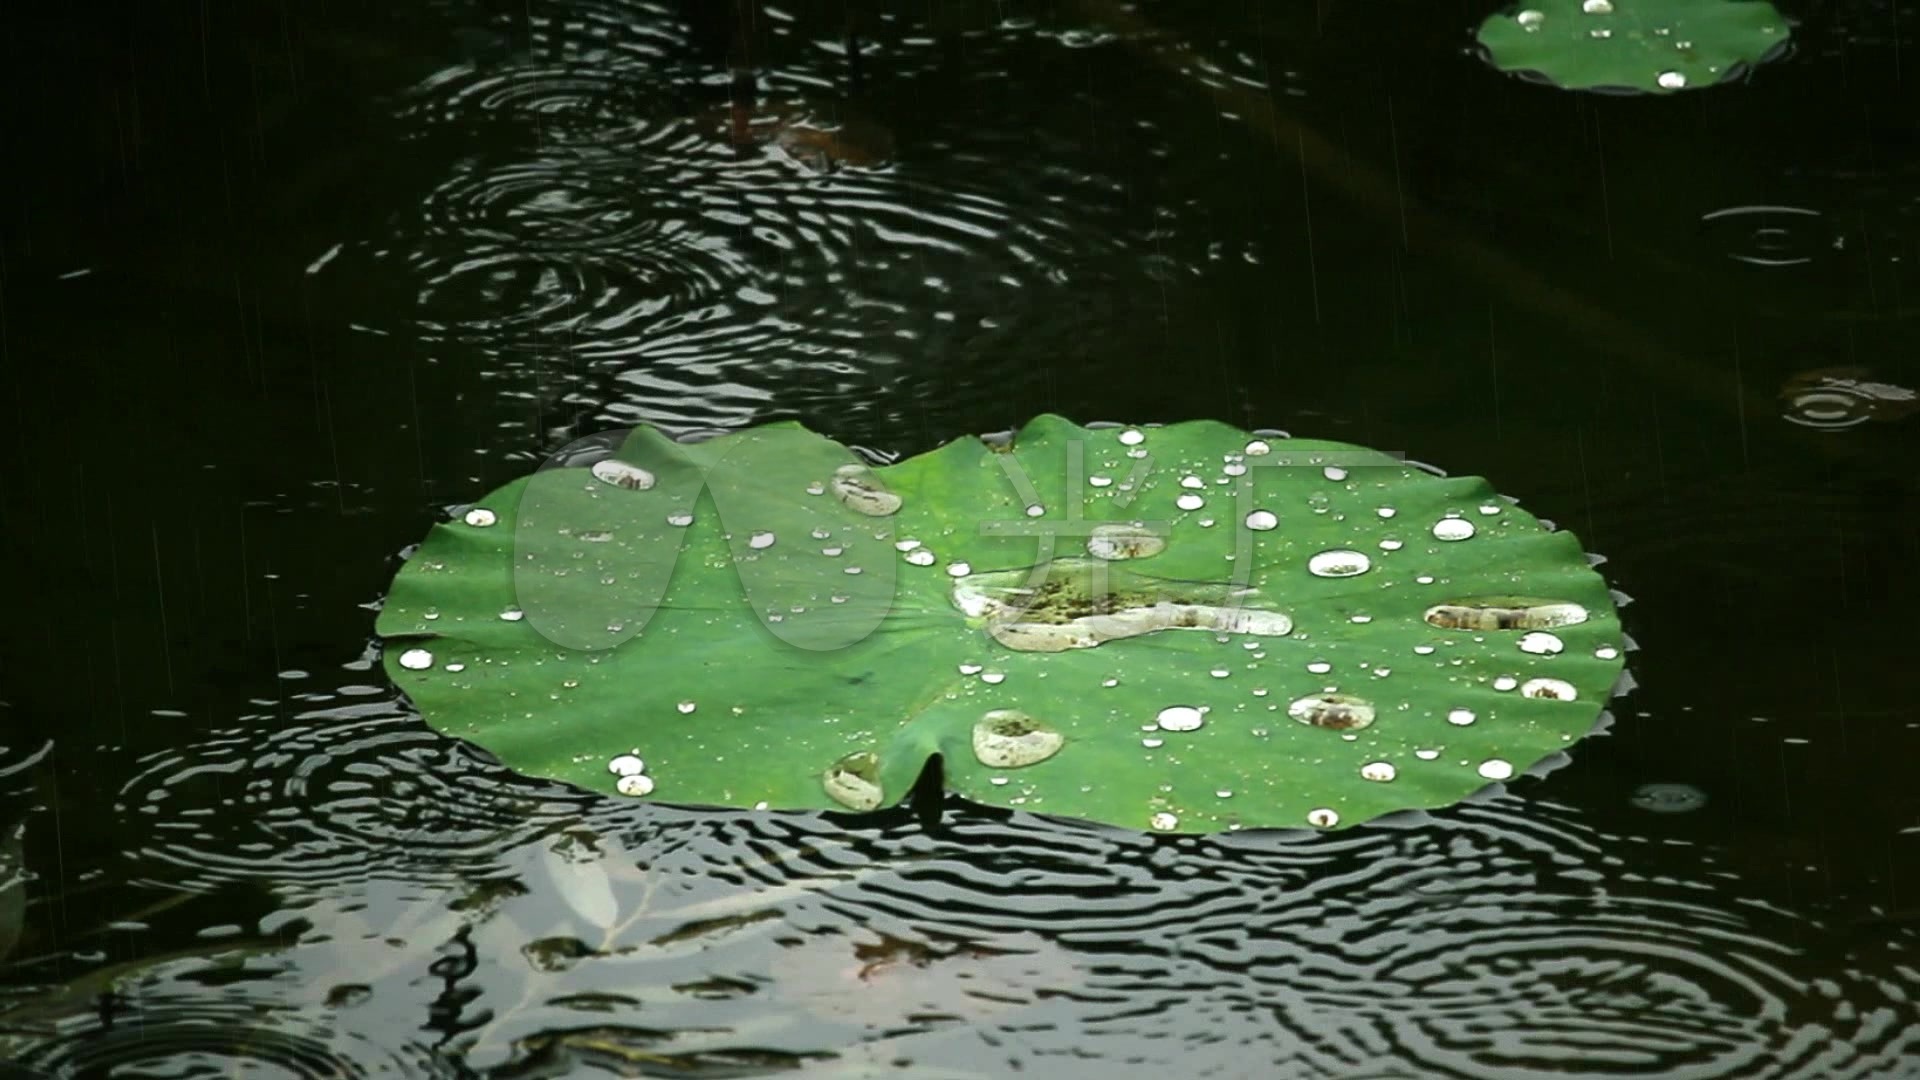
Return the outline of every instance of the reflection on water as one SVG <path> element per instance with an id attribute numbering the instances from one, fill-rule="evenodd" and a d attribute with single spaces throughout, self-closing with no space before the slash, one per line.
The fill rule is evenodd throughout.
<path id="1" fill-rule="evenodd" d="M 1913 604 L 1911 348 L 1915 203 L 1896 131 L 1802 142 L 1830 121 L 1902 101 L 1894 56 L 1917 24 L 1871 3 L 1747 89 L 1700 91 L 1680 108 L 1574 101 L 1484 74 L 1460 50 L 1465 23 L 1430 6 L 947 3 L 864 7 L 866 82 L 853 85 L 840 3 L 774 5 L 753 106 L 739 111 L 669 6 L 613 0 L 475 7 L 452 1 L 360 35 L 349 63 L 278 20 L 237 63 L 221 51 L 224 17 L 194 23 L 130 63 L 62 53 L 26 103 L 49 155 L 70 129 L 101 150 L 67 206 L 21 201 L 8 220 L 5 346 L 20 363 L 8 447 L 31 447 L 0 543 L 25 545 L 3 674 L 36 681 L 0 704 L 0 1074 L 289 1077 L 659 1075 L 1461 1078 L 1596 1075 L 1861 1080 L 1913 1076 L 1919 1056 L 1914 787 L 1899 766 L 1920 751 L 1905 661 Z M 1147 421 L 1203 415 L 1358 439 L 1492 475 L 1575 528 L 1630 592 L 1640 692 L 1553 777 L 1474 804 L 1337 833 L 1169 838 L 947 805 L 944 820 L 703 811 L 605 801 L 517 776 L 423 726 L 358 650 L 394 553 L 438 515 L 600 426 L 652 420 L 683 434 L 791 415 L 897 453 L 1050 409 Z M 112 107 L 70 125 L 62 92 Z M 35 259 L 89 271 L 41 288 Z"/>
<path id="2" fill-rule="evenodd" d="M 1709 850 L 1603 828 L 1572 808 L 1512 795 L 1335 835 L 1277 832 L 1172 839 L 953 806 L 932 829 L 895 814 L 860 825 L 822 815 L 692 811 L 544 797 L 507 773 L 475 761 L 458 764 L 402 712 L 381 715 L 310 717 L 301 733 L 260 741 L 227 791 L 255 805 L 241 814 L 205 780 L 237 752 L 224 737 L 149 761 L 127 793 L 166 792 L 135 820 L 166 843 L 128 854 L 138 876 L 202 882 L 251 879 L 277 890 L 282 908 L 243 941 L 214 941 L 126 973 L 116 988 L 116 1036 L 88 1003 L 53 1011 L 19 999 L 0 1021 L 37 1037 L 25 1061 L 46 1068 L 110 1062 L 269 1061 L 289 1076 L 365 1075 L 452 1059 L 492 1076 L 577 1066 L 615 1076 L 646 1061 L 690 1070 L 910 1061 L 934 1075 L 996 1075 L 1053 1061 L 1079 1076 L 1089 1056 L 1138 1076 L 1153 1068 L 1231 1075 L 1256 1060 L 1273 1077 L 1376 1076 L 1383 1061 L 1414 1077 L 1592 1073 L 1716 1077 L 1876 1076 L 1920 1047 L 1920 1028 L 1896 1021 L 1920 992 L 1920 971 L 1885 939 L 1859 939 L 1746 897 Z"/>
<path id="3" fill-rule="evenodd" d="M 401 275 L 413 286 L 414 310 L 366 314 L 365 325 L 487 355 L 490 379 L 519 386 L 549 409 L 566 403 L 598 424 L 654 423 L 671 429 L 738 426 L 773 409 L 833 411 L 910 398 L 948 410 L 1074 375 L 1075 363 L 1139 324 L 1131 300 L 1159 295 L 1168 275 L 1197 273 L 1207 249 L 1169 246 L 1173 211 L 1124 186 L 1090 144 L 1095 130 L 1026 131 L 1002 114 L 968 115 L 967 101 L 941 129 L 892 131 L 877 101 L 841 100 L 842 58 L 825 49 L 766 74 L 763 96 L 750 108 L 702 103 L 673 77 L 686 47 L 676 23 L 651 5 L 608 3 L 531 7 L 524 53 L 459 63 L 424 80 L 400 102 L 399 116 L 421 148 L 450 155 L 447 176 L 414 207 L 396 209 L 390 232 L 350 242 L 314 264 L 320 275 Z M 980 35 L 968 69 L 988 72 L 1060 46 L 1049 34 L 1008 25 Z M 1137 156 L 1155 153 L 1150 125 L 1130 134 Z M 1059 357 L 1046 372 L 1022 357 Z M 1071 110 L 1076 94 L 1047 107 Z"/>

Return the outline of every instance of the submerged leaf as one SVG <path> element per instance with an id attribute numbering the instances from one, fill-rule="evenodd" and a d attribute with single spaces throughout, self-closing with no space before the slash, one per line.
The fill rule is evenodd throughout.
<path id="1" fill-rule="evenodd" d="M 1442 806 L 1548 759 L 1590 731 L 1620 671 L 1623 645 L 1610 593 L 1570 534 L 1553 531 L 1475 478 L 1446 479 L 1387 455 L 1342 443 L 1258 438 L 1218 423 L 1090 430 L 1049 415 L 998 447 L 971 437 L 890 466 L 866 466 L 844 447 L 792 424 L 774 424 L 687 446 L 640 428 L 609 457 L 623 468 L 558 466 L 502 487 L 461 520 L 437 526 L 396 579 L 379 621 L 388 670 L 436 729 L 480 744 L 515 769 L 607 792 L 683 804 L 870 810 L 898 803 L 936 756 L 947 788 L 980 802 L 1166 831 L 1357 823 L 1399 809 Z"/>

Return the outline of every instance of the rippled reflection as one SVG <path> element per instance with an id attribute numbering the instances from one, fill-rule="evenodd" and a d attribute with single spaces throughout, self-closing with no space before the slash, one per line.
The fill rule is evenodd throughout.
<path id="1" fill-rule="evenodd" d="M 423 147 L 451 153 L 445 176 L 415 206 L 396 210 L 390 235 L 349 241 L 311 269 L 327 276 L 404 274 L 416 300 L 412 313 L 369 313 L 365 325 L 473 356 L 493 378 L 544 405 L 591 409 L 598 424 L 649 422 L 670 428 L 736 426 L 771 411 L 926 415 L 1094 369 L 1101 342 L 1123 342 L 1173 276 L 1187 276 L 1221 253 L 1172 245 L 1169 215 L 1187 214 L 1117 180 L 1115 156 L 1086 121 L 1097 100 L 1034 100 L 1035 117 L 957 113 L 941 130 L 891 131 L 882 101 L 841 97 L 845 64 L 837 33 L 792 48 L 788 61 L 761 74 L 762 94 L 750 111 L 732 111 L 690 80 L 682 31 L 657 5 L 606 3 L 532 6 L 525 17 L 528 46 L 522 53 L 460 63 L 424 80 L 400 105 L 397 118 Z M 1042 62 L 1065 44 L 1057 32 L 1009 23 L 978 34 L 968 67 L 977 74 Z M 925 42 L 887 37 L 870 45 L 895 78 L 914 69 Z M 1144 161 L 1160 156 L 1150 124 L 1120 145 Z M 1049 371 L 1017 358 L 1057 355 Z M 955 381 L 947 365 L 964 359 L 968 378 Z"/>
<path id="2" fill-rule="evenodd" d="M 954 805 L 930 830 L 901 811 L 855 822 L 833 815 L 699 811 L 588 799 L 512 777 L 384 704 L 313 712 L 278 732 L 235 732 L 149 759 L 125 787 L 127 822 L 147 834 L 133 861 L 142 874 L 203 883 L 256 879 L 281 892 L 283 946 L 252 945 L 254 977 L 224 985 L 222 999 L 321 1010 L 405 1060 L 439 1053 L 472 1069 L 558 1069 L 619 1076 L 645 1062 L 687 1070 L 786 1068 L 811 1061 L 910 1062 L 936 1076 L 994 1075 L 1045 1067 L 1094 1076 L 1118 1066 L 1232 1074 L 1252 1060 L 1276 1077 L 1364 1076 L 1387 1061 L 1411 1075 L 1514 1076 L 1608 1073 L 1710 1077 L 1869 1077 L 1920 1051 L 1920 1029 L 1891 1022 L 1920 991 L 1910 935 L 1895 929 L 1854 954 L 1858 941 L 1737 894 L 1696 856 L 1658 857 L 1638 837 L 1600 832 L 1574 811 L 1509 795 L 1336 834 L 1274 832 L 1169 838 Z M 200 961 L 167 961 L 142 975 L 161 1002 L 236 962 L 210 945 Z M 42 1062 L 82 1052 L 57 1036 L 86 1026 L 69 1015 L 45 1026 Z M 298 1058 L 293 1035 L 267 1033 L 246 1052 Z M 257 1029 L 236 1022 L 216 1029 L 228 1041 Z M 289 1064 L 286 1075 L 329 1075 Z"/>

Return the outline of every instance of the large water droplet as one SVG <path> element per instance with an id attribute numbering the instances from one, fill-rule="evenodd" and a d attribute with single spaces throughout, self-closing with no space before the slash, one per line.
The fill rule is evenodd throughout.
<path id="1" fill-rule="evenodd" d="M 1176 505 L 1180 510 L 1191 511 L 1201 509 L 1205 504 L 1204 498 L 1200 495 L 1189 493 L 1184 493 L 1175 498 Z"/>
<path id="2" fill-rule="evenodd" d="M 695 520 L 691 513 L 681 512 L 667 514 L 666 521 L 671 526 L 684 528 L 690 526 Z"/>
<path id="3" fill-rule="evenodd" d="M 1094 527 L 1087 541 L 1087 551 L 1095 557 L 1107 560 L 1118 560 L 1150 557 L 1163 551 L 1166 546 L 1165 539 L 1143 526 L 1135 524 L 1102 524 Z"/>
<path id="4" fill-rule="evenodd" d="M 1031 765 L 1054 756 L 1064 746 L 1064 736 L 1019 710 L 1002 709 L 987 712 L 974 724 L 972 732 L 972 748 L 975 756 L 982 764 L 995 768 L 1016 768 Z"/>
<path id="5" fill-rule="evenodd" d="M 1431 532 L 1435 538 L 1444 541 L 1462 541 L 1475 535 L 1476 529 L 1472 522 L 1463 518 L 1443 518 L 1433 524 Z"/>
<path id="6" fill-rule="evenodd" d="M 882 517 L 896 513 L 902 505 L 900 497 L 889 490 L 864 464 L 851 463 L 840 467 L 834 473 L 831 485 L 835 496 L 841 503 L 858 512 L 869 516 Z"/>
<path id="7" fill-rule="evenodd" d="M 404 651 L 399 658 L 399 664 L 404 668 L 410 670 L 424 670 L 432 667 L 434 660 L 432 653 L 426 649 L 417 648 Z"/>
<path id="8" fill-rule="evenodd" d="M 697 707 L 696 702 L 689 700 L 683 700 L 678 703 L 676 707 L 677 711 L 683 715 L 689 715 L 696 711 Z"/>
<path id="9" fill-rule="evenodd" d="M 1517 643 L 1521 651 L 1538 655 L 1552 655 L 1560 653 L 1564 648 L 1564 642 L 1555 635 L 1542 631 L 1534 631 L 1523 635 Z"/>
<path id="10" fill-rule="evenodd" d="M 1245 521 L 1247 527 L 1256 531 L 1269 531 L 1277 527 L 1279 522 L 1277 516 L 1269 510 L 1255 510 L 1248 514 Z"/>
<path id="11" fill-rule="evenodd" d="M 1515 773 L 1512 764 L 1502 759 L 1492 758 L 1482 762 L 1477 769 L 1479 776 L 1491 780 L 1507 780 Z"/>
<path id="12" fill-rule="evenodd" d="M 1570 701 L 1576 699 L 1576 690 L 1572 685 L 1562 680 L 1551 678 L 1537 678 L 1528 681 L 1520 686 L 1519 691 L 1522 696 L 1529 698 Z"/>
<path id="13" fill-rule="evenodd" d="M 466 512 L 462 520 L 469 526 L 481 528 L 493 526 L 497 521 L 497 515 L 490 509 L 483 507 L 474 507 Z"/>
<path id="14" fill-rule="evenodd" d="M 1159 831 L 1170 831 L 1178 827 L 1179 821 L 1178 816 L 1170 812 L 1162 811 L 1153 814 L 1150 819 L 1150 824 L 1153 829 Z"/>
<path id="15" fill-rule="evenodd" d="M 1530 597 L 1496 596 L 1463 599 L 1429 608 L 1424 615 L 1425 622 L 1440 628 L 1477 631 L 1550 629 L 1584 623 L 1590 614 L 1579 604 Z"/>
<path id="16" fill-rule="evenodd" d="M 1332 549 L 1317 553 L 1308 559 L 1308 568 L 1311 574 L 1322 577 L 1350 577 L 1365 573 L 1371 568 L 1370 560 L 1365 554 L 1347 549 Z"/>
<path id="17" fill-rule="evenodd" d="M 655 479 L 652 473 L 635 465 L 609 458 L 595 463 L 590 470 L 594 477 L 602 482 L 628 490 L 646 490 L 654 487 Z"/>
<path id="18" fill-rule="evenodd" d="M 1466 708 L 1456 708 L 1449 711 L 1446 718 L 1449 723 L 1458 726 L 1465 726 L 1473 724 L 1477 718 L 1476 714 L 1471 710 Z"/>
<path id="19" fill-rule="evenodd" d="M 937 560 L 937 556 L 932 550 L 921 548 L 907 552 L 904 559 L 909 563 L 916 566 L 932 566 Z"/>
<path id="20" fill-rule="evenodd" d="M 645 768 L 644 762 L 640 757 L 630 754 L 623 754 L 610 759 L 608 763 L 608 770 L 616 776 L 622 776 L 643 773 Z"/>
<path id="21" fill-rule="evenodd" d="M 859 751 L 847 755 L 830 766 L 823 775 L 823 786 L 827 794 L 836 801 L 856 811 L 870 811 L 878 808 L 883 803 L 883 793 L 879 779 L 878 755 L 870 751 Z"/>
<path id="22" fill-rule="evenodd" d="M 1531 32 L 1537 32 L 1544 23 L 1545 16 L 1541 11 L 1528 9 L 1521 11 L 1516 17 L 1517 23 L 1525 30 Z"/>
<path id="23" fill-rule="evenodd" d="M 641 797 L 651 794 L 655 789 L 655 780 L 645 775 L 637 773 L 621 775 L 616 782 L 616 789 L 620 794 L 632 797 Z"/>
<path id="24" fill-rule="evenodd" d="M 1128 429 L 1121 432 L 1117 439 L 1124 445 L 1136 446 L 1144 442 L 1145 437 L 1143 433 L 1136 429 Z"/>
<path id="25" fill-rule="evenodd" d="M 1271 450 L 1270 444 L 1262 440 L 1256 439 L 1247 443 L 1244 449 L 1244 453 L 1249 456 L 1257 456 L 1269 454 Z"/>
<path id="26" fill-rule="evenodd" d="M 1288 714 L 1298 721 L 1312 726 L 1343 731 L 1359 730 L 1372 724 L 1375 718 L 1375 710 L 1372 704 L 1357 696 L 1334 692 L 1326 692 L 1298 698 L 1288 706 Z"/>
<path id="27" fill-rule="evenodd" d="M 1338 813 L 1330 808 L 1314 808 L 1308 812 L 1307 819 L 1310 825 L 1319 828 L 1330 828 L 1338 824 L 1340 819 Z"/>
<path id="28" fill-rule="evenodd" d="M 1382 761 L 1373 761 L 1361 766 L 1360 775 L 1366 780 L 1378 782 L 1389 782 L 1395 779 L 1397 772 L 1395 766 L 1390 763 Z"/>
<path id="29" fill-rule="evenodd" d="M 758 531 L 751 534 L 748 541 L 748 546 L 753 549 L 760 550 L 773 546 L 776 542 L 776 535 L 769 531 Z"/>
<path id="30" fill-rule="evenodd" d="M 1204 724 L 1204 714 L 1200 709 L 1189 706 L 1171 706 L 1160 711 L 1156 719 L 1157 726 L 1165 731 L 1184 732 L 1196 730 Z"/>

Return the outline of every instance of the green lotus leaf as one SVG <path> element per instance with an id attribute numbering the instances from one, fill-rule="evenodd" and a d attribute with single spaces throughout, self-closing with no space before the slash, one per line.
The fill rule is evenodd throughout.
<path id="1" fill-rule="evenodd" d="M 1095 430 L 1043 415 L 1005 443 L 966 438 L 889 466 L 869 466 L 846 448 L 794 424 L 772 424 L 689 445 L 640 427 L 603 461 L 546 469 L 507 484 L 429 536 L 397 575 L 378 621 L 387 669 L 436 730 L 477 743 L 514 769 L 608 793 L 698 805 L 870 810 L 898 803 L 937 756 L 946 788 L 978 802 L 1168 832 L 1354 824 L 1398 809 L 1442 807 L 1548 759 L 1591 730 L 1622 669 L 1622 639 L 1610 593 L 1571 534 L 1554 531 L 1474 478 L 1444 478 L 1389 455 L 1342 443 L 1257 437 L 1215 422 Z"/>
<path id="2" fill-rule="evenodd" d="M 1478 30 L 1478 40 L 1492 66 L 1568 89 L 1666 93 L 1708 86 L 1733 78 L 1784 51 L 1790 37 L 1789 23 L 1767 0 L 1526 0 L 1519 6 L 1488 18 Z"/>

